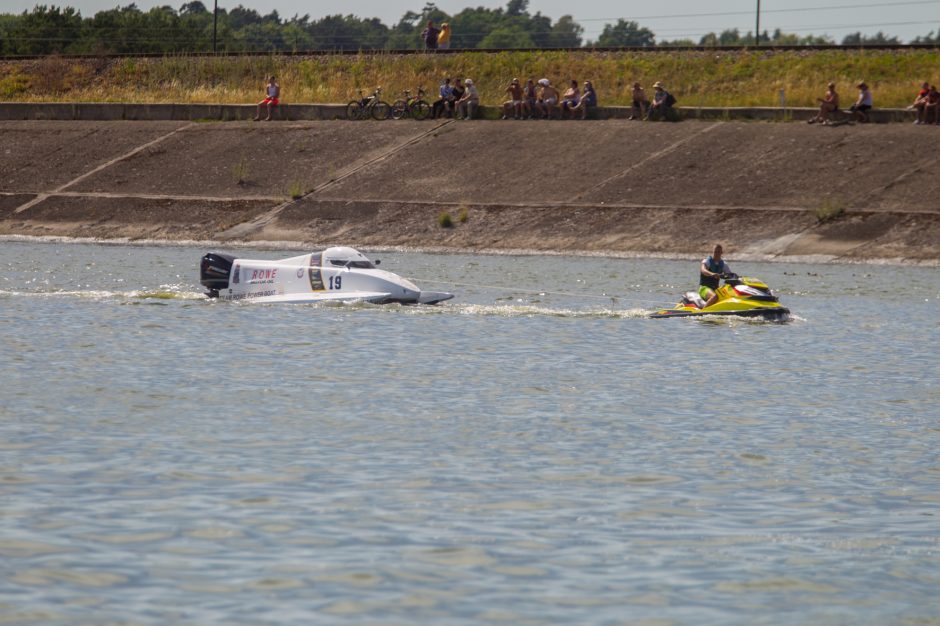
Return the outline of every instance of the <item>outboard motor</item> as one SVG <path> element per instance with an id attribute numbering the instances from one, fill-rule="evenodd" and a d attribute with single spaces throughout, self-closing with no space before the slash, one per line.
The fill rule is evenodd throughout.
<path id="1" fill-rule="evenodd" d="M 202 257 L 200 264 L 200 283 L 210 291 L 206 294 L 210 297 L 218 297 L 220 290 L 229 288 L 229 278 L 235 257 L 231 255 L 220 253 L 208 253 Z"/>

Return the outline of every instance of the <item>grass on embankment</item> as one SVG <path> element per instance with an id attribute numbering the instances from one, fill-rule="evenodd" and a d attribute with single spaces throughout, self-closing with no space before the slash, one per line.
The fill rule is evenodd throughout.
<path id="1" fill-rule="evenodd" d="M 442 76 L 473 77 L 485 105 L 503 102 L 505 86 L 511 78 L 549 78 L 562 89 L 571 78 L 594 81 L 602 105 L 630 105 L 633 80 L 639 80 L 652 94 L 651 83 L 661 79 L 684 106 L 779 106 L 779 89 L 785 89 L 788 106 L 814 106 L 830 80 L 837 82 L 845 107 L 856 98 L 855 82 L 865 80 L 873 90 L 876 107 L 904 107 L 911 103 L 922 80 L 940 84 L 940 49 L 922 50 L 729 51 L 718 49 L 705 51 L 645 52 L 564 52 L 560 51 L 400 55 L 385 54 L 243 57 L 190 57 L 83 59 L 46 58 L 40 60 L 0 61 L 0 101 L 56 101 L 178 103 L 251 103 L 262 97 L 266 74 L 277 74 L 284 101 L 295 103 L 345 103 L 356 96 L 357 87 L 369 93 L 378 84 L 384 88 L 383 98 L 392 102 L 402 90 L 424 86 L 433 97 Z"/>

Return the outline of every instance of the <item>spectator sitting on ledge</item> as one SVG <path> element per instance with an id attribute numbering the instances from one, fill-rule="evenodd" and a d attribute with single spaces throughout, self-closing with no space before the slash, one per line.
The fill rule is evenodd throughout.
<path id="1" fill-rule="evenodd" d="M 533 79 L 529 78 L 523 90 L 524 101 L 523 102 L 523 114 L 529 119 L 534 119 L 535 111 L 539 110 L 538 99 L 538 92 Z"/>
<path id="2" fill-rule="evenodd" d="M 831 114 L 839 110 L 839 96 L 837 92 L 835 83 L 831 82 L 827 84 L 827 91 L 824 97 L 816 100 L 821 103 L 818 115 L 807 122 L 811 124 L 819 122 L 828 125 L 830 121 Z"/>
<path id="3" fill-rule="evenodd" d="M 869 121 L 868 112 L 872 109 L 873 103 L 872 93 L 866 83 L 861 82 L 856 85 L 859 90 L 859 95 L 856 101 L 850 108 L 853 118 L 861 123 L 865 123 Z"/>
<path id="4" fill-rule="evenodd" d="M 580 92 L 577 80 L 571 79 L 569 87 L 562 96 L 562 118 L 565 111 L 570 111 L 580 103 Z"/>
<path id="5" fill-rule="evenodd" d="M 927 98 L 930 86 L 928 82 L 924 82 L 917 96 L 912 104 L 909 108 L 916 110 L 916 118 L 914 124 L 916 125 L 924 123 L 926 110 Z"/>
<path id="6" fill-rule="evenodd" d="M 655 91 L 653 101 L 650 105 L 647 115 L 644 119 L 649 120 L 655 120 L 659 118 L 670 120 L 674 115 L 673 107 L 677 101 L 671 93 L 667 92 L 661 82 L 657 81 L 653 86 Z"/>
<path id="7" fill-rule="evenodd" d="M 431 115 L 432 120 L 443 116 L 445 112 L 449 113 L 450 106 L 453 96 L 453 88 L 451 85 L 451 80 L 448 76 L 439 87 L 439 99 L 433 103 Z"/>
<path id="8" fill-rule="evenodd" d="M 266 86 L 266 98 L 258 103 L 256 109 L 256 116 L 252 119 L 258 122 L 261 118 L 261 110 L 262 106 L 266 106 L 267 110 L 267 116 L 264 121 L 271 121 L 272 107 L 278 106 L 280 89 L 278 84 L 274 75 L 271 75 Z"/>
<path id="9" fill-rule="evenodd" d="M 468 78 L 463 81 L 466 89 L 463 95 L 457 103 L 457 114 L 456 119 L 472 119 L 479 104 L 479 95 L 472 79 Z"/>
<path id="10" fill-rule="evenodd" d="M 579 111 L 581 115 L 580 119 L 584 120 L 587 116 L 589 108 L 596 107 L 597 105 L 597 95 L 595 90 L 591 81 L 587 80 L 584 85 L 578 105 L 571 109 L 573 116 L 575 111 Z"/>
<path id="11" fill-rule="evenodd" d="M 643 119 L 646 117 L 646 111 L 649 106 L 649 102 L 644 90 L 642 87 L 640 82 L 634 82 L 632 93 L 632 113 L 628 120 Z"/>
<path id="12" fill-rule="evenodd" d="M 503 103 L 503 112 L 502 119 L 508 119 L 511 111 L 513 119 L 522 119 L 524 102 L 523 97 L 523 89 L 518 78 L 513 78 L 511 82 L 505 91 L 509 95 L 509 99 Z"/>
<path id="13" fill-rule="evenodd" d="M 555 89 L 547 78 L 543 78 L 537 82 L 541 87 L 539 99 L 537 103 L 537 107 L 543 118 L 551 119 L 553 110 L 558 104 L 559 95 L 557 89 Z"/>
<path id="14" fill-rule="evenodd" d="M 927 101 L 925 107 L 924 119 L 926 124 L 934 123 L 935 124 L 940 124 L 940 93 L 935 85 L 931 85 L 927 97 Z"/>

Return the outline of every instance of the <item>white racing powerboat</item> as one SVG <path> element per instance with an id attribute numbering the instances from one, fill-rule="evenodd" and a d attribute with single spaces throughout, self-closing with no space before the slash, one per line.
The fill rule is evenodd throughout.
<path id="1" fill-rule="evenodd" d="M 408 280 L 388 271 L 377 269 L 378 260 L 374 263 L 361 253 L 351 247 L 330 247 L 323 251 L 279 260 L 262 260 L 244 259 L 221 253 L 208 253 L 202 257 L 200 265 L 200 283 L 208 289 L 206 296 L 223 300 L 248 300 L 260 302 L 305 303 L 328 301 L 364 301 L 376 303 L 433 304 L 453 298 L 453 293 L 423 291 Z"/>

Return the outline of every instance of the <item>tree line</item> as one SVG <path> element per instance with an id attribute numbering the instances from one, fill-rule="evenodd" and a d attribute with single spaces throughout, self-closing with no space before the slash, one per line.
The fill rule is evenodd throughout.
<path id="1" fill-rule="evenodd" d="M 229 11 L 221 7 L 215 15 L 199 0 L 189 1 L 177 9 L 167 5 L 142 12 L 134 3 L 84 17 L 75 8 L 41 5 L 21 14 L 0 14 L 0 55 L 180 53 L 213 51 L 226 52 L 331 51 L 416 49 L 424 46 L 419 36 L 428 20 L 451 23 L 453 49 L 557 48 L 698 45 L 702 46 L 753 45 L 753 33 L 730 29 L 691 40 L 657 41 L 655 33 L 634 21 L 622 19 L 613 24 L 606 24 L 596 41 L 585 41 L 583 28 L 568 14 L 555 21 L 539 12 L 529 14 L 527 0 L 509 0 L 505 8 L 467 8 L 449 15 L 430 2 L 420 11 L 407 11 L 396 25 L 389 27 L 376 18 L 362 18 L 352 15 L 333 15 L 314 20 L 307 15 L 283 19 L 275 10 L 265 15 L 239 5 Z M 826 36 L 799 36 L 778 31 L 760 33 L 760 42 L 770 45 L 804 45 L 837 43 Z M 859 32 L 845 37 L 841 43 L 852 45 L 900 44 L 899 39 L 880 33 L 872 37 Z M 912 43 L 940 43 L 940 29 L 912 41 Z"/>

